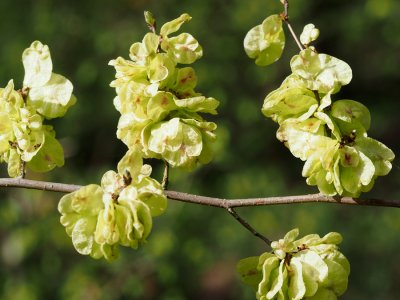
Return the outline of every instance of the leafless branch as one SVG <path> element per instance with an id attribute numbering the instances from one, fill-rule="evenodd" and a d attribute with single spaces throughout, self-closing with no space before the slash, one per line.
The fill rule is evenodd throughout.
<path id="1" fill-rule="evenodd" d="M 169 199 L 184 202 L 223 208 L 226 209 L 230 208 L 258 206 L 292 204 L 313 203 L 329 203 L 347 205 L 369 206 L 390 207 L 400 207 L 400 200 L 376 199 L 358 199 L 349 197 L 331 196 L 327 196 L 320 194 L 271 197 L 239 199 L 225 199 L 191 194 L 175 191 L 165 190 L 164 192 Z M 20 178 L 0 178 L 0 187 L 16 187 L 65 193 L 69 193 L 77 190 L 82 186 L 78 185 L 39 181 Z"/>

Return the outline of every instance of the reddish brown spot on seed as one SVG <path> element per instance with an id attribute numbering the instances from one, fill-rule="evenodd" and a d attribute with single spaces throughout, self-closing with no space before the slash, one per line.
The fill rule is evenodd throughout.
<path id="1" fill-rule="evenodd" d="M 164 106 L 168 105 L 169 101 L 167 97 L 163 96 L 165 97 L 162 98 L 161 105 Z"/>
<path id="2" fill-rule="evenodd" d="M 345 160 L 348 165 L 352 164 L 351 163 L 351 155 L 347 153 L 345 153 Z"/>

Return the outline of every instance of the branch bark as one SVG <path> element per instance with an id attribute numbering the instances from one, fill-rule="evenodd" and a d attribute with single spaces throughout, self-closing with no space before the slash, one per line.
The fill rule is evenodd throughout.
<path id="1" fill-rule="evenodd" d="M 329 203 L 347 205 L 369 206 L 390 207 L 395 207 L 400 208 L 400 200 L 376 199 L 358 199 L 349 197 L 331 196 L 327 196 L 320 194 L 315 194 L 288 196 L 272 197 L 237 199 L 227 199 L 203 196 L 168 190 L 163 191 L 169 199 L 184 202 L 202 205 L 224 208 L 224 209 L 242 207 L 274 205 L 292 204 L 315 203 Z M 32 189 L 56 192 L 69 193 L 77 190 L 82 186 L 78 185 L 39 181 L 20 178 L 0 178 L 0 187 L 4 187 L 8 188 L 13 187 Z"/>

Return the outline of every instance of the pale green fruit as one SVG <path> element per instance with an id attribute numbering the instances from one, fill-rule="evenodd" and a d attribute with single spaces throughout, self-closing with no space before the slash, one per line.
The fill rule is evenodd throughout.
<path id="1" fill-rule="evenodd" d="M 259 261 L 261 257 L 255 256 L 254 257 L 250 257 L 242 259 L 238 262 L 236 266 L 236 270 L 239 274 L 241 276 L 241 280 L 247 285 L 251 286 L 255 291 L 257 291 L 259 283 L 261 282 L 262 278 L 262 272 L 258 269 Z"/>
<path id="2" fill-rule="evenodd" d="M 129 148 L 139 152 L 143 157 L 150 158 L 164 159 L 172 166 L 192 169 L 199 163 L 208 163 L 212 157 L 211 143 L 215 140 L 215 124 L 203 120 L 201 113 L 217 114 L 216 109 L 219 103 L 215 98 L 202 96 L 194 90 L 197 83 L 197 77 L 192 67 L 177 68 L 176 63 L 187 64 L 192 63 L 202 56 L 202 48 L 194 37 L 187 33 L 183 33 L 173 37 L 167 36 L 179 30 L 182 24 L 191 19 L 189 15 L 185 14 L 161 27 L 160 37 L 153 32 L 146 34 L 141 43 L 134 43 L 130 49 L 131 62 L 120 57 L 109 62 L 116 68 L 116 79 L 110 85 L 116 88 L 117 95 L 114 99 L 114 105 L 121 114 L 118 124 L 117 135 Z M 147 13 L 147 19 L 154 20 Z"/>
<path id="3" fill-rule="evenodd" d="M 314 24 L 308 24 L 306 25 L 305 25 L 302 32 L 300 36 L 300 40 L 303 45 L 308 45 L 319 37 L 319 33 L 320 33 L 318 28 L 316 28 Z"/>
<path id="4" fill-rule="evenodd" d="M 151 32 L 152 33 L 147 33 L 144 37 L 142 41 L 142 45 L 147 55 L 148 56 L 153 55 L 157 53 L 160 42 L 160 36 L 157 35 Z M 130 54 L 133 55 L 134 53 L 133 49 L 131 47 L 130 52 Z"/>
<path id="5" fill-rule="evenodd" d="M 55 133 L 51 126 L 47 126 L 43 125 L 43 118 L 29 103 L 25 104 L 20 93 L 13 90 L 13 83 L 11 80 L 6 88 L 1 90 L 0 107 L 2 111 L 0 114 L 1 123 L 0 130 L 0 155 L 2 155 L 2 160 L 9 164 L 9 175 L 13 178 L 22 174 L 22 162 L 28 162 L 27 167 L 35 171 L 41 172 L 45 172 L 50 170 L 57 166 L 62 166 L 64 162 L 63 151 L 62 147 L 55 138 Z"/>
<path id="6" fill-rule="evenodd" d="M 190 21 L 191 20 L 191 16 L 189 14 L 185 13 L 173 20 L 168 22 L 163 25 L 162 26 L 160 30 L 160 35 L 163 37 L 167 36 L 170 34 L 175 32 L 179 30 L 182 25 L 186 22 Z"/>
<path id="7" fill-rule="evenodd" d="M 81 188 L 77 191 L 66 195 L 62 197 L 58 205 L 58 210 L 62 215 L 60 219 L 62 225 L 66 227 L 67 234 L 72 237 L 72 241 L 75 248 L 80 254 L 87 255 L 92 255 L 96 249 L 96 243 L 94 239 L 95 230 L 97 223 L 97 217 L 99 213 L 103 208 L 102 196 L 103 194 L 102 189 L 97 185 L 89 185 Z"/>
<path id="8" fill-rule="evenodd" d="M 142 65 L 129 60 L 125 60 L 123 57 L 119 57 L 114 60 L 112 60 L 108 63 L 115 68 L 116 72 L 116 77 L 117 79 L 113 81 L 110 85 L 113 87 L 118 87 L 122 84 L 131 81 L 131 80 L 139 82 L 147 82 L 147 68 L 144 64 Z"/>
<path id="9" fill-rule="evenodd" d="M 7 155 L 8 154 L 5 158 L 5 160 L 8 164 L 8 168 L 7 170 L 10 177 L 14 177 L 14 178 L 19 176 L 22 175 L 22 161 L 20 155 L 17 151 L 17 150 L 12 148 L 8 151 Z"/>
<path id="10" fill-rule="evenodd" d="M 164 194 L 160 183 L 150 177 L 151 173 L 151 166 L 147 165 L 143 165 L 143 161 L 140 152 L 136 149 L 130 149 L 125 155 L 118 164 L 118 170 L 119 174 L 124 174 L 123 177 L 127 183 L 134 184 L 136 188 L 135 193 L 136 193 L 135 197 L 146 204 L 149 208 L 152 216 L 157 216 L 162 214 L 166 210 L 167 204 L 167 200 Z"/>
<path id="11" fill-rule="evenodd" d="M 172 88 L 180 99 L 186 98 L 188 97 L 195 96 L 194 88 L 196 87 L 197 83 L 197 76 L 194 69 L 190 67 L 184 67 L 186 68 L 181 68 L 177 69 L 175 82 Z"/>
<path id="12" fill-rule="evenodd" d="M 123 175 L 119 174 L 114 171 L 110 170 L 103 174 L 101 181 L 101 186 L 103 190 L 107 195 L 107 199 L 104 198 L 105 203 L 103 204 L 107 205 L 112 200 L 117 200 L 119 194 L 126 186 L 127 185 L 124 179 Z"/>
<path id="13" fill-rule="evenodd" d="M 265 66 L 271 64 L 279 59 L 282 54 L 285 43 L 285 36 L 282 27 L 282 21 L 279 15 L 273 15 L 265 19 L 261 25 L 258 25 L 251 29 L 246 35 L 244 41 L 244 48 L 246 53 L 250 58 L 255 59 L 255 63 L 260 66 Z"/>
<path id="14" fill-rule="evenodd" d="M 190 64 L 194 62 L 198 59 L 202 57 L 203 53 L 202 48 L 196 39 L 191 35 L 187 33 L 182 33 L 175 37 L 169 38 L 163 41 L 161 44 L 162 49 L 171 57 L 178 63 L 183 64 Z"/>
<path id="15" fill-rule="evenodd" d="M 319 168 L 309 176 L 308 177 L 306 181 L 308 185 L 317 185 L 318 188 L 321 193 L 328 196 L 333 196 L 337 194 L 338 192 L 334 183 L 333 180 L 327 180 L 327 178 L 331 177 L 331 175 L 328 171 L 323 168 Z M 341 192 L 343 192 L 343 188 L 341 188 Z"/>
<path id="16" fill-rule="evenodd" d="M 113 103 L 116 109 L 122 114 L 128 113 L 132 112 L 140 116 L 141 115 L 146 115 L 145 108 L 149 99 L 152 95 L 147 93 L 148 84 L 132 81 L 128 81 L 130 82 L 123 83 L 117 88 L 117 92 L 118 96 L 115 97 Z"/>
<path id="17" fill-rule="evenodd" d="M 32 170 L 36 172 L 48 172 L 56 167 L 60 167 L 64 165 L 64 153 L 63 149 L 61 145 L 55 138 L 55 133 L 51 127 L 47 127 L 47 129 L 44 135 L 44 142 L 42 146 L 35 156 L 28 162 L 27 166 Z"/>
<path id="18" fill-rule="evenodd" d="M 172 93 L 160 91 L 149 99 L 147 106 L 147 117 L 153 121 L 159 121 L 163 119 L 172 111 L 178 109 L 178 106 L 176 102 Z"/>
<path id="19" fill-rule="evenodd" d="M 22 56 L 25 72 L 24 83 L 24 87 L 28 88 L 28 92 L 27 103 L 38 111 L 42 115 L 46 118 L 50 119 L 63 116 L 71 105 L 76 103 L 76 98 L 72 95 L 73 87 L 71 82 L 63 76 L 53 73 L 52 72 L 52 63 L 49 49 L 47 45 L 43 45 L 40 41 L 35 41 L 24 52 Z"/>
<path id="20" fill-rule="evenodd" d="M 372 180 L 375 172 L 375 168 L 372 162 L 366 155 L 359 151 L 359 163 L 354 167 L 349 168 L 344 167 L 340 169 L 340 175 L 341 181 L 343 188 L 347 191 L 354 197 L 358 197 L 361 192 L 362 186 L 368 186 Z"/>
<path id="21" fill-rule="evenodd" d="M 297 259 L 297 257 L 293 257 L 290 262 L 291 271 L 290 278 L 290 285 L 288 289 L 288 294 L 290 299 L 295 300 L 302 300 L 306 292 L 306 286 L 303 277 L 303 266 L 301 260 Z"/>
<path id="22" fill-rule="evenodd" d="M 342 134 L 339 127 L 333 119 L 327 114 L 323 112 L 319 111 L 317 111 L 316 113 L 315 111 L 314 117 L 315 117 L 323 122 L 329 129 L 331 133 L 332 134 L 327 134 L 328 136 L 330 135 L 338 141 L 342 139 Z"/>
<path id="23" fill-rule="evenodd" d="M 117 138 L 121 139 L 128 147 L 130 149 L 136 148 L 143 152 L 143 146 L 147 137 L 148 133 L 144 131 L 152 124 L 150 119 L 141 118 L 137 118 L 137 116 L 133 113 L 129 113 L 127 114 L 123 114 L 120 118 L 118 124 L 117 134 Z"/>
<path id="24" fill-rule="evenodd" d="M 320 102 L 320 106 L 318 107 L 318 111 L 322 111 L 330 106 L 331 106 L 332 102 L 331 96 L 331 92 L 329 92 L 325 94 L 321 94 L 323 95 Z"/>
<path id="25" fill-rule="evenodd" d="M 40 41 L 35 41 L 23 52 L 22 59 L 25 71 L 24 82 L 24 86 L 29 87 L 39 87 L 44 85 L 50 80 L 52 73 L 52 62 L 51 58 L 50 51 L 47 45 L 43 45 Z"/>
<path id="26" fill-rule="evenodd" d="M 382 143 L 378 141 L 371 138 L 365 136 L 361 136 L 356 138 L 354 148 L 365 154 L 372 162 L 375 168 L 374 176 L 382 176 L 387 175 L 390 171 L 392 167 L 391 161 L 393 161 L 395 157 L 394 152 Z"/>
<path id="27" fill-rule="evenodd" d="M 307 178 L 308 185 L 317 185 L 321 193 L 328 195 L 336 195 L 334 194 L 346 195 L 355 197 L 359 195 L 366 187 L 370 185 L 374 178 L 375 170 L 374 166 L 370 159 L 360 151 L 353 147 L 342 145 L 336 140 L 325 137 L 327 144 L 319 144 L 321 147 L 317 149 L 308 157 L 303 169 L 302 175 Z"/>
<path id="28" fill-rule="evenodd" d="M 146 177 L 145 175 L 140 176 L 136 186 L 137 190 L 137 198 L 141 201 L 146 204 L 149 209 L 152 217 L 158 216 L 165 212 L 167 205 L 167 199 L 163 191 L 161 184 L 157 181 L 151 178 L 146 173 Z M 150 167 L 148 164 L 144 166 Z"/>
<path id="29" fill-rule="evenodd" d="M 296 250 L 296 249 L 293 243 L 298 235 L 299 235 L 299 231 L 297 228 L 288 232 L 283 239 L 278 240 L 271 243 L 271 248 L 272 248 L 275 255 L 280 259 L 284 259 L 287 253 L 291 252 Z"/>
<path id="30" fill-rule="evenodd" d="M 10 145 L 10 141 L 14 140 L 13 139 L 13 129 L 12 122 L 6 112 L 0 111 L 0 156 L 5 152 L 9 150 L 11 146 Z"/>
<path id="31" fill-rule="evenodd" d="M 172 76 L 175 69 L 175 65 L 174 61 L 166 54 L 164 53 L 157 53 L 150 61 L 148 65 L 147 72 L 147 76 L 149 80 L 150 83 L 157 83 L 167 79 L 169 77 L 167 76 Z"/>
<path id="32" fill-rule="evenodd" d="M 184 109 L 189 112 L 194 112 L 209 113 L 214 115 L 217 114 L 216 108 L 219 106 L 219 101 L 214 98 L 210 97 L 198 96 L 197 97 L 193 97 L 187 98 L 182 99 L 174 98 L 174 101 L 177 107 L 181 109 Z"/>
<path id="33" fill-rule="evenodd" d="M 94 247 L 92 246 L 95 242 L 93 233 L 96 227 L 96 222 L 95 218 L 86 217 L 82 217 L 77 220 L 72 230 L 72 234 L 71 235 L 73 244 L 75 248 L 80 254 L 85 255 L 90 255 Z"/>
<path id="34" fill-rule="evenodd" d="M 117 169 L 119 174 L 122 174 L 122 176 L 129 176 L 131 180 L 138 177 L 141 173 L 143 162 L 142 156 L 140 152 L 136 149 L 135 148 L 128 150 L 121 160 L 119 161 Z M 145 175 L 150 176 L 151 172 Z"/>
<path id="35" fill-rule="evenodd" d="M 206 164 L 210 162 L 213 159 L 214 155 L 214 151 L 212 145 L 216 140 L 216 134 L 213 132 L 205 130 L 203 130 L 202 133 L 203 144 L 202 151 L 199 157 L 198 156 L 198 161 L 202 164 Z"/>
<path id="36" fill-rule="evenodd" d="M 107 195 L 103 195 L 103 201 L 105 208 L 99 212 L 94 236 L 96 243 L 101 244 L 107 244 L 112 245 L 118 243 L 120 236 L 124 234 L 123 232 L 120 233 L 117 226 L 116 205 L 114 205 L 112 197 L 107 197 Z M 106 198 L 109 201 L 105 201 Z"/>
<path id="37" fill-rule="evenodd" d="M 17 149 L 20 154 L 23 161 L 29 161 L 35 156 L 42 146 L 44 142 L 44 134 L 43 130 L 32 130 L 28 127 L 23 124 L 14 123 L 13 130 L 16 141 L 16 145 Z"/>
<path id="38" fill-rule="evenodd" d="M 20 94 L 14 91 L 14 87 L 13 80 L 10 80 L 5 88 L 0 88 L 0 156 L 5 152 L 10 149 L 10 140 L 12 143 L 15 139 L 14 134 L 14 129 L 15 123 L 21 121 L 21 109 L 24 105 L 23 99 Z"/>
<path id="39" fill-rule="evenodd" d="M 316 234 L 307 235 L 300 239 L 296 240 L 299 232 L 297 228 L 287 233 L 284 238 L 272 243 L 273 253 L 266 252 L 259 257 L 257 262 L 257 257 L 252 257 L 241 260 L 237 266 L 237 270 L 242 278 L 243 282 L 251 286 L 256 289 L 256 297 L 263 300 L 270 299 L 289 299 L 293 300 L 312 299 L 334 299 L 344 293 L 347 288 L 348 277 L 350 272 L 350 267 L 347 260 L 342 253 L 339 252 L 337 245 L 343 240 L 339 233 L 333 232 L 329 233 L 322 238 Z M 316 298 L 319 296 L 323 298 Z"/>
<path id="40" fill-rule="evenodd" d="M 308 297 L 304 299 L 306 300 L 337 300 L 337 296 L 335 294 L 332 290 L 323 288 L 319 288 L 317 292 L 312 297 Z"/>
<path id="41" fill-rule="evenodd" d="M 320 152 L 320 149 L 325 149 L 333 146 L 338 142 L 330 138 L 326 137 L 322 121 L 315 118 L 310 118 L 304 121 L 299 121 L 295 119 L 288 119 L 282 123 L 277 132 L 277 137 L 280 141 L 284 142 L 294 156 L 299 158 L 304 161 L 316 152 Z"/>
<path id="42" fill-rule="evenodd" d="M 13 133 L 12 128 L 12 124 L 9 119 L 7 115 L 0 112 L 0 156 L 5 152 L 9 150 L 11 146 L 10 145 L 10 141 L 12 141 Z"/>
<path id="43" fill-rule="evenodd" d="M 119 237 L 119 243 L 123 246 L 132 248 L 136 249 L 139 245 L 139 241 L 133 237 L 132 232 L 134 228 L 132 215 L 130 209 L 121 205 L 115 205 L 116 223 L 116 229 L 121 234 Z"/>
<path id="44" fill-rule="evenodd" d="M 343 146 L 339 148 L 339 154 L 341 166 L 346 167 L 353 168 L 357 167 L 360 161 L 360 155 L 358 151 L 353 147 L 345 146 Z"/>
<path id="45" fill-rule="evenodd" d="M 282 22 L 281 18 L 277 15 L 272 15 L 263 21 L 262 25 L 257 25 L 248 32 L 244 40 L 244 47 L 247 55 L 251 58 L 256 59 L 256 64 L 263 66 L 270 64 L 276 61 L 280 57 L 284 47 L 285 39 L 284 33 L 282 29 Z"/>
<path id="46" fill-rule="evenodd" d="M 142 163 L 142 158 L 135 150 L 130 150 L 123 158 L 118 165 L 118 170 L 124 174 L 108 171 L 102 176 L 101 187 L 97 185 L 91 185 L 83 187 L 77 191 L 64 196 L 60 201 L 58 208 L 62 215 L 61 222 L 66 228 L 67 233 L 71 236 L 75 247 L 79 253 L 97 258 L 103 257 L 108 260 L 115 259 L 118 255 L 118 245 L 134 248 L 145 241 L 152 229 L 152 217 L 162 214 L 166 210 L 167 200 L 160 184 L 149 176 L 151 172 L 151 167 Z"/>
<path id="47" fill-rule="evenodd" d="M 146 64 L 146 60 L 149 56 L 153 56 L 154 55 L 158 52 L 158 48 L 160 43 L 160 36 L 159 36 L 154 33 L 150 32 L 145 35 L 141 43 L 135 43 L 131 45 L 130 50 L 130 54 L 129 55 L 133 62 L 137 63 L 137 65 L 142 65 Z"/>
<path id="48" fill-rule="evenodd" d="M 279 276 L 278 274 L 278 270 L 280 265 L 280 260 L 276 257 L 271 257 L 269 258 L 268 258 L 264 261 L 261 269 L 262 273 L 262 279 L 259 283 L 257 293 L 256 295 L 258 300 L 259 299 L 267 299 L 269 298 L 266 298 L 266 294 L 272 289 L 272 286 L 276 286 L 277 280 Z M 283 283 L 283 276 L 281 276 L 281 283 Z"/>
<path id="49" fill-rule="evenodd" d="M 325 259 L 325 262 L 328 267 L 329 271 L 328 270 L 328 275 L 324 281 L 321 284 L 322 287 L 325 287 L 331 290 L 338 296 L 342 295 L 347 290 L 348 280 L 348 275 L 349 275 L 346 271 L 340 264 L 328 259 Z"/>
<path id="50" fill-rule="evenodd" d="M 308 48 L 303 50 L 297 55 L 292 58 L 290 63 L 292 72 L 301 78 L 308 89 L 323 93 L 336 92 L 340 90 L 341 86 L 348 84 L 352 78 L 352 71 L 348 64 L 332 56 L 325 54 L 319 54 Z"/>
<path id="51" fill-rule="evenodd" d="M 202 136 L 200 131 L 195 127 L 181 122 L 179 118 L 174 118 L 167 122 L 161 122 L 153 126 L 150 130 L 150 135 L 147 146 L 149 151 L 159 154 L 173 167 L 187 167 L 191 168 L 199 155 L 201 154 L 202 148 Z"/>
<path id="52" fill-rule="evenodd" d="M 74 95 L 72 95 L 73 88 L 72 83 L 63 76 L 53 73 L 49 81 L 47 81 L 45 85 L 38 87 L 32 87 L 29 91 L 27 100 L 28 104 L 35 108 L 38 112 L 48 119 L 64 116 L 67 111 L 70 107 L 76 103 L 76 99 Z"/>
<path id="53" fill-rule="evenodd" d="M 292 118 L 296 118 L 307 119 L 315 112 L 318 106 L 318 102 L 315 98 L 314 93 L 308 89 L 296 87 L 289 88 L 285 87 L 281 87 L 266 96 L 262 109 L 262 113 L 267 117 L 269 117 L 276 122 L 280 124 L 287 119 Z"/>
<path id="54" fill-rule="evenodd" d="M 348 135 L 355 131 L 360 134 L 362 134 L 367 131 L 370 127 L 371 119 L 370 113 L 367 107 L 360 103 L 356 101 L 350 100 L 338 100 L 333 103 L 331 109 L 330 114 L 338 125 L 343 135 Z"/>
<path id="55" fill-rule="evenodd" d="M 121 193 L 118 201 L 120 205 L 127 208 L 130 212 L 132 220 L 132 230 L 128 236 L 127 234 L 127 238 L 141 242 L 145 241 L 151 231 L 152 227 L 152 218 L 150 209 L 144 202 L 134 199 L 138 196 L 134 197 L 132 194 L 137 194 L 133 187 L 126 187 Z"/>
<path id="56" fill-rule="evenodd" d="M 312 271 L 309 270 L 307 274 L 310 278 L 311 279 L 318 282 L 323 282 L 328 276 L 329 269 L 327 265 L 324 261 L 322 257 L 316 252 L 311 250 L 306 249 L 295 254 L 293 258 L 296 258 L 301 264 L 310 268 L 312 268 Z M 303 247 L 307 247 L 306 243 Z"/>
<path id="57" fill-rule="evenodd" d="M 287 288 L 284 286 L 285 280 L 285 279 L 288 275 L 285 266 L 284 260 L 280 260 L 279 268 L 274 272 L 278 271 L 276 275 L 274 273 L 273 276 L 273 280 L 269 291 L 267 292 L 266 297 L 262 296 L 260 298 L 261 300 L 268 299 L 273 299 L 279 292 L 281 290 Z M 259 292 L 261 295 L 262 287 L 262 283 L 260 283 L 259 288 Z"/>

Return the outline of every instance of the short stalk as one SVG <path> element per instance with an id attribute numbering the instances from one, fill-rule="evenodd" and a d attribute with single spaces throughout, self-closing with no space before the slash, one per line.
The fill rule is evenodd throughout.
<path id="1" fill-rule="evenodd" d="M 168 189 L 169 179 L 169 163 L 165 161 L 164 162 L 164 169 L 162 183 L 162 188 L 163 190 L 167 190 Z"/>

